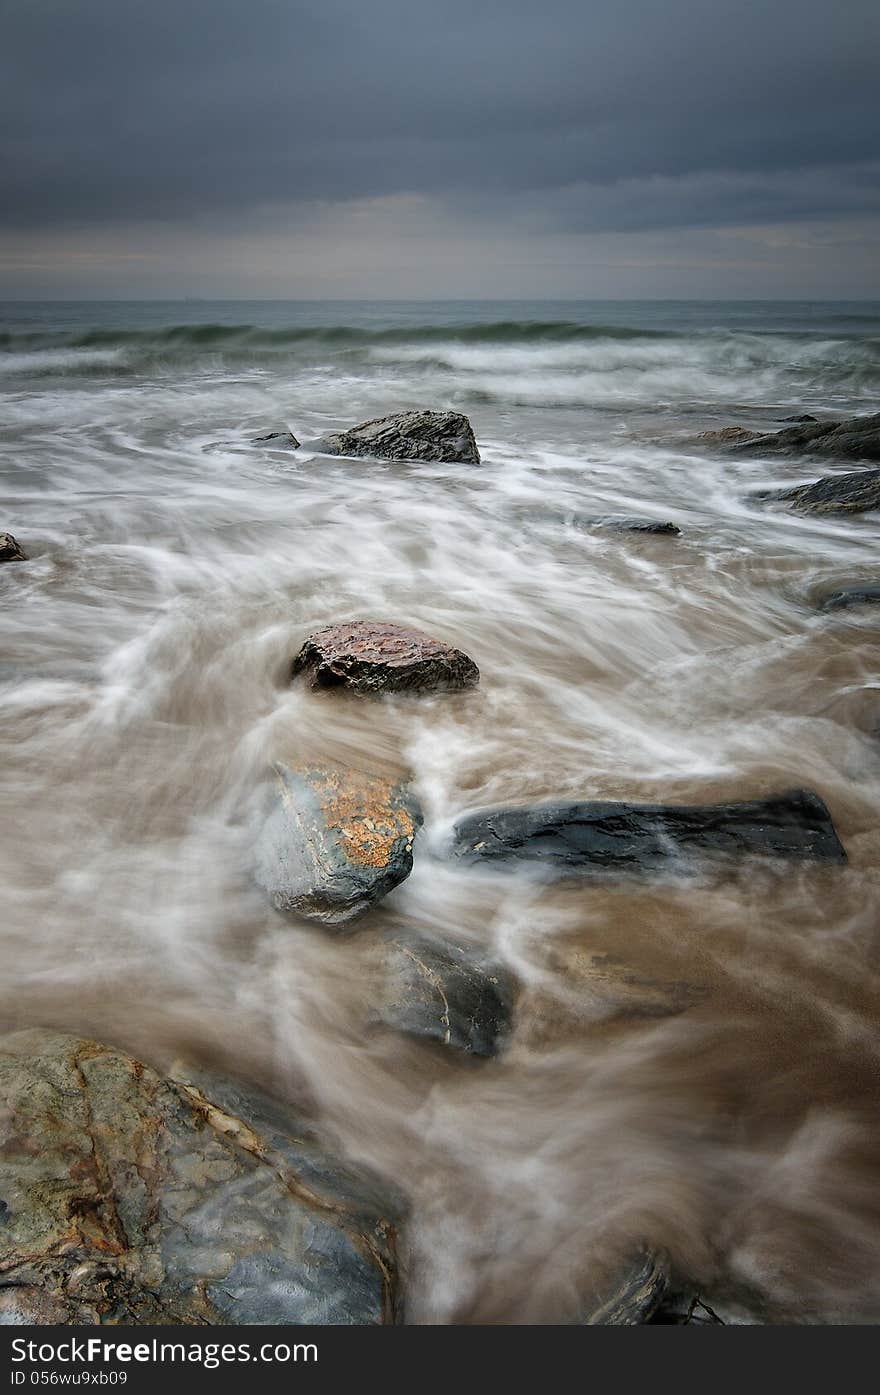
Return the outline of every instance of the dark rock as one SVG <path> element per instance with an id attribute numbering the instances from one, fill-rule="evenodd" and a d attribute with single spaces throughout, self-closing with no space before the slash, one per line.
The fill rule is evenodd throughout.
<path id="1" fill-rule="evenodd" d="M 762 435 L 751 441 L 731 442 L 730 449 L 737 454 L 780 455 L 792 456 L 805 455 L 823 456 L 829 458 L 873 461 L 880 460 L 880 413 L 836 421 L 816 422 L 790 427 L 785 430 Z"/>
<path id="2" fill-rule="evenodd" d="M 0 1282 L 7 1321 L 83 1324 L 386 1324 L 395 1321 L 399 1305 L 394 1214 L 375 1179 L 349 1172 L 297 1120 L 270 1099 L 235 1086 L 164 1078 L 124 1053 L 92 1041 L 31 1029 L 0 1037 L 0 1094 L 3 1100 L 0 1188 L 10 1210 L 0 1231 Z"/>
<path id="3" fill-rule="evenodd" d="M 343 924 L 363 914 L 405 879 L 412 870 L 414 836 L 422 821 L 421 810 L 408 787 L 343 767 L 292 769 L 278 762 L 273 766 L 277 783 L 273 804 L 257 842 L 255 878 L 279 911 L 296 914 L 329 925 Z"/>
<path id="4" fill-rule="evenodd" d="M 293 662 L 292 677 L 306 676 L 312 689 L 341 688 L 353 693 L 369 695 L 392 692 L 418 692 L 460 689 L 475 686 L 479 681 L 479 669 L 465 653 L 418 631 L 387 622 L 356 621 L 329 626 L 309 636 Z"/>
<path id="5" fill-rule="evenodd" d="M 764 491 L 751 495 L 750 499 L 756 501 L 784 501 L 797 511 L 812 514 L 844 514 L 866 512 L 880 509 L 880 470 L 871 469 L 822 478 L 812 483 L 782 490 Z"/>
<path id="6" fill-rule="evenodd" d="M 397 460 L 479 464 L 480 456 L 472 428 L 467 416 L 449 411 L 413 410 L 407 411 L 362 423 L 348 430 L 331 434 L 318 442 L 316 448 L 328 454 Z"/>
<path id="7" fill-rule="evenodd" d="M 582 1319 L 583 1325 L 639 1325 L 648 1323 L 663 1298 L 669 1279 L 668 1266 L 662 1255 L 643 1251 L 624 1267 L 617 1280 Z"/>
<path id="8" fill-rule="evenodd" d="M 681 858 L 744 854 L 844 862 L 847 858 L 823 801 L 811 791 L 796 790 L 750 802 L 700 806 L 643 805 L 601 801 L 506 808 L 479 812 L 462 819 L 455 827 L 452 855 L 470 861 L 537 863 L 556 875 L 608 870 L 632 874 L 670 864 Z"/>
<path id="9" fill-rule="evenodd" d="M 19 560 L 27 560 L 26 556 L 14 537 L 9 533 L 0 533 L 0 563 L 9 562 Z"/>
<path id="10" fill-rule="evenodd" d="M 260 444 L 267 445 L 273 448 L 296 449 L 300 448 L 300 443 L 290 431 L 276 431 L 252 439 L 252 444 Z"/>
<path id="11" fill-rule="evenodd" d="M 880 585 L 861 585 L 856 584 L 842 587 L 826 595 L 820 602 L 819 608 L 824 611 L 831 611 L 864 604 L 880 604 Z"/>
<path id="12" fill-rule="evenodd" d="M 379 1016 L 380 1022 L 410 1035 L 432 1039 L 455 1050 L 481 1057 L 496 1056 L 510 1027 L 513 995 L 512 979 L 500 965 L 488 963 L 455 946 L 443 945 L 415 935 L 393 942 L 389 958 L 387 986 Z"/>
<path id="13" fill-rule="evenodd" d="M 582 523 L 586 526 L 621 532 L 679 536 L 681 529 L 671 521 L 661 521 L 645 517 L 608 515 L 582 519 Z"/>
<path id="14" fill-rule="evenodd" d="M 819 420 L 814 416 L 810 414 L 791 415 L 790 416 L 780 419 L 783 423 L 804 424 L 816 423 Z"/>

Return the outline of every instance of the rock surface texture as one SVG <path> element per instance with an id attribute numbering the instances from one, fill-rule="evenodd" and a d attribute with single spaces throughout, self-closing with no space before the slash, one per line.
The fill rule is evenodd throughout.
<path id="1" fill-rule="evenodd" d="M 27 560 L 26 556 L 14 537 L 10 533 L 2 532 L 0 535 L 0 563 L 21 560 Z"/>
<path id="2" fill-rule="evenodd" d="M 393 692 L 423 692 L 435 690 L 452 690 L 473 687 L 479 682 L 479 670 L 472 660 L 463 652 L 418 631 L 388 622 L 356 621 L 326 627 L 309 636 L 293 662 L 292 677 L 304 676 L 312 689 L 341 688 L 353 693 L 371 695 Z"/>
<path id="3" fill-rule="evenodd" d="M 781 490 L 759 492 L 750 496 L 753 501 L 784 501 L 797 511 L 813 514 L 846 514 L 880 510 L 880 469 L 866 469 L 836 476 L 823 477 L 812 483 Z"/>
<path id="4" fill-rule="evenodd" d="M 397 460 L 476 464 L 480 463 L 480 455 L 471 425 L 467 417 L 459 413 L 447 411 L 413 410 L 367 421 L 345 431 L 330 434 L 317 443 L 317 448 L 327 454 Z"/>
<path id="5" fill-rule="evenodd" d="M 273 804 L 257 841 L 255 877 L 277 910 L 331 925 L 343 924 L 363 914 L 405 879 L 413 867 L 413 839 L 423 820 L 419 806 L 407 787 L 343 767 L 295 769 L 276 762 Z"/>
<path id="6" fill-rule="evenodd" d="M 628 1267 L 624 1267 L 616 1283 L 610 1286 L 606 1294 L 600 1297 L 583 1320 L 584 1325 L 639 1325 L 647 1323 L 663 1298 L 669 1280 L 668 1267 L 663 1257 L 651 1252 L 644 1252 L 636 1257 Z"/>
<path id="7" fill-rule="evenodd" d="M 637 873 L 697 857 L 743 854 L 843 862 L 847 859 L 824 802 L 811 791 L 797 790 L 755 801 L 705 806 L 642 805 L 601 801 L 505 808 L 475 813 L 461 820 L 454 828 L 452 855 L 470 861 L 535 863 L 557 875 L 587 872 Z"/>
<path id="8" fill-rule="evenodd" d="M 509 976 L 500 965 L 488 964 L 456 946 L 438 944 L 418 935 L 395 940 L 389 953 L 387 986 L 379 1016 L 384 1024 L 410 1035 L 431 1039 L 454 1050 L 481 1057 L 496 1056 L 510 1027 L 513 990 Z"/>
<path id="9" fill-rule="evenodd" d="M 29 1030 L 0 1037 L 0 1097 L 3 1101 L 0 1158 L 0 1314 L 5 1322 L 88 1324 L 387 1324 L 396 1321 L 399 1301 L 394 1216 L 375 1181 L 341 1166 L 275 1102 L 226 1082 L 169 1080 L 111 1046 L 45 1031 Z"/>

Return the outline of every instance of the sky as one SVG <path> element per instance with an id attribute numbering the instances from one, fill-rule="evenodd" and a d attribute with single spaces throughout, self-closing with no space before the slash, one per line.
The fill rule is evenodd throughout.
<path id="1" fill-rule="evenodd" d="M 0 0 L 0 298 L 415 298 L 880 298 L 880 2 L 874 0 L 356 0 Z"/>

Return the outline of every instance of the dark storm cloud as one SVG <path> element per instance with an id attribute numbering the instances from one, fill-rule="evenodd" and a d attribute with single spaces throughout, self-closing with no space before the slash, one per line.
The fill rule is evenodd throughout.
<path id="1" fill-rule="evenodd" d="M 235 213 L 256 205 L 420 193 L 503 204 L 544 195 L 563 226 L 628 228 L 867 210 L 877 205 L 867 165 L 877 152 L 876 62 L 880 17 L 877 0 L 739 0 L 454 0 L 220 0 L 0 0 L 0 140 L 3 218 L 7 226 L 28 227 Z"/>

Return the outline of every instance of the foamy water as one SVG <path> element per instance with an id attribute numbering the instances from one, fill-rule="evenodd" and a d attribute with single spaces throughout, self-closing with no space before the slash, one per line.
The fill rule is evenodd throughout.
<path id="1" fill-rule="evenodd" d="M 875 410 L 880 372 L 880 308 L 864 307 L 176 305 L 5 307 L 0 352 L 3 409 L 1 530 L 13 531 L 31 560 L 1 568 L 0 741 L 5 1026 L 54 1025 L 122 1044 L 161 1067 L 184 1054 L 288 1096 L 354 1157 L 374 1166 L 408 1194 L 407 1315 L 415 1323 L 572 1321 L 620 1256 L 647 1240 L 706 1293 L 763 1298 L 777 1319 L 873 1321 L 880 1319 L 878 928 L 880 773 L 880 612 L 818 613 L 815 597 L 847 580 L 880 581 L 877 517 L 821 520 L 749 506 L 749 489 L 816 477 L 812 465 L 710 455 L 694 434 L 726 423 L 769 429 L 787 414 Z M 562 887 L 445 864 L 435 856 L 454 817 L 487 804 L 579 796 L 689 802 L 754 797 L 800 784 L 824 796 L 850 858 L 846 869 L 747 865 L 725 877 Z M 412 876 L 348 937 L 281 920 L 250 881 L 250 845 L 268 760 L 306 756 L 412 775 L 427 816 Z M 461 1061 L 371 1026 L 382 932 L 406 925 L 499 955 L 520 983 L 514 1038 L 497 1062 Z M 369 703 L 289 687 L 286 668 L 307 632 L 326 621 L 372 617 L 411 623 L 465 648 L 482 669 L 476 693 Z M 254 435 L 289 427 L 301 439 L 408 406 L 451 407 L 469 413 L 484 457 L 481 467 L 348 461 L 251 445 Z M 669 1018 L 624 1012 L 614 978 L 688 986 L 692 1007 Z M 628 536 L 576 527 L 576 516 L 641 513 L 677 523 L 681 537 Z"/>

